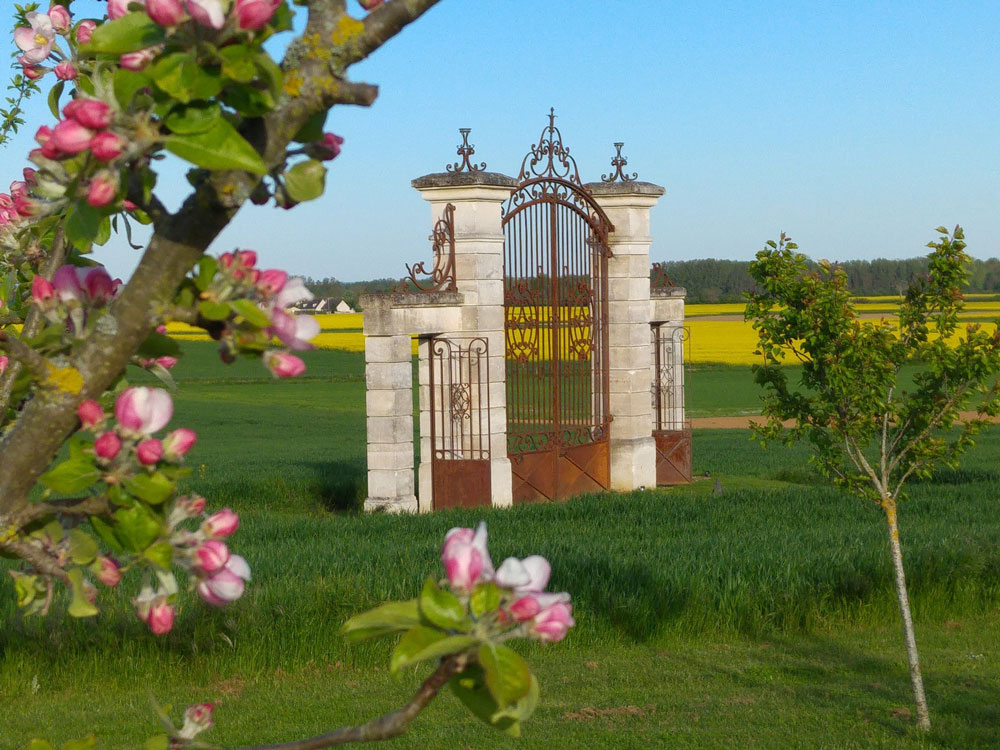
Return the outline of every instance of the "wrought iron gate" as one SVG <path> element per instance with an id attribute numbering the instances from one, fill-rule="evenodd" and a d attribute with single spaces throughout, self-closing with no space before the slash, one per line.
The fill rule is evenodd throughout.
<path id="1" fill-rule="evenodd" d="M 429 347 L 430 434 L 432 454 L 431 464 L 434 509 L 491 505 L 490 440 L 488 366 L 488 341 L 484 338 L 475 338 L 465 342 L 432 337 Z"/>
<path id="2" fill-rule="evenodd" d="M 652 393 L 655 426 L 653 434 L 656 445 L 656 473 L 658 486 L 688 483 L 692 480 L 692 442 L 690 424 L 685 418 L 684 345 L 689 339 L 688 329 L 679 325 L 653 325 L 652 330 L 653 362 Z"/>
<path id="3" fill-rule="evenodd" d="M 512 464 L 514 502 L 528 502 L 562 498 L 607 488 L 610 480 L 608 378 L 608 235 L 614 228 L 581 182 L 574 159 L 564 147 L 550 112 L 549 124 L 522 163 L 518 185 L 504 207 L 503 223 L 505 239 L 504 269 L 508 455 Z"/>

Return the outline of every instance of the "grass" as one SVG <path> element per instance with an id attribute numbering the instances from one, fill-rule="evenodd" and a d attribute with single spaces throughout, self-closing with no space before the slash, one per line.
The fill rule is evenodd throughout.
<path id="1" fill-rule="evenodd" d="M 252 565 L 255 578 L 243 600 L 222 611 L 186 598 L 171 635 L 154 639 L 128 610 L 135 581 L 105 598 L 97 621 L 22 619 L 7 594 L 0 602 L 0 721 L 0 748 L 24 748 L 29 738 L 43 734 L 58 742 L 93 731 L 102 737 L 101 750 L 136 747 L 157 729 L 146 693 L 179 707 L 202 700 L 216 701 L 219 726 L 206 738 L 223 746 L 291 739 L 376 715 L 404 701 L 420 679 L 414 672 L 397 681 L 386 674 L 388 643 L 346 645 L 335 631 L 344 618 L 386 599 L 413 597 L 426 573 L 440 574 L 439 545 L 447 528 L 488 520 L 494 559 L 539 552 L 553 560 L 553 587 L 572 591 L 578 624 L 564 644 L 519 646 L 541 679 L 543 695 L 539 713 L 526 724 L 522 747 L 653 748 L 990 748 L 1000 745 L 998 638 L 1000 634 L 1000 437 L 988 432 L 960 469 L 914 485 L 899 517 L 934 728 L 923 738 L 912 729 L 911 701 L 882 522 L 876 510 L 823 487 L 809 471 L 804 449 L 759 448 L 744 430 L 699 430 L 694 433 L 695 475 L 712 477 L 678 490 L 583 497 L 567 503 L 404 517 L 347 513 L 364 491 L 363 359 L 354 353 L 310 352 L 307 380 L 273 381 L 259 363 L 215 364 L 211 344 L 189 343 L 175 374 L 181 385 L 174 424 L 194 427 L 202 438 L 189 458 L 196 471 L 188 487 L 240 512 L 243 523 L 232 544 Z M 393 747 L 505 748 L 519 745 L 466 716 L 454 698 L 444 694 Z M 750 408 L 754 394 L 747 369 L 707 368 L 690 374 L 692 409 Z"/>

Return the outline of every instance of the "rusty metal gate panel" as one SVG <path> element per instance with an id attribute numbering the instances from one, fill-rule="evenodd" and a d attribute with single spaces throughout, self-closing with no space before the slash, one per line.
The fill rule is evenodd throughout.
<path id="1" fill-rule="evenodd" d="M 554 113 L 549 114 L 549 124 L 523 161 L 519 177 L 520 183 L 504 206 L 503 224 L 505 239 L 504 271 L 508 454 L 512 463 L 514 502 L 529 502 L 558 499 L 607 488 L 610 481 L 608 367 L 608 235 L 613 229 L 606 215 L 582 184 L 575 163 L 554 124 Z"/>
<path id="2" fill-rule="evenodd" d="M 485 337 L 459 341 L 442 338 L 431 338 L 429 346 L 429 378 L 430 434 L 432 458 L 433 509 L 491 505 L 489 381 L 488 376 L 488 343 Z"/>
<path id="3" fill-rule="evenodd" d="M 653 435 L 656 446 L 656 470 L 657 484 L 662 486 L 689 483 L 692 479 L 692 440 L 690 422 L 686 419 L 685 402 L 684 358 L 685 345 L 689 340 L 689 329 L 680 325 L 659 324 L 652 327 L 653 367 L 651 390 L 654 416 L 654 428 Z"/>

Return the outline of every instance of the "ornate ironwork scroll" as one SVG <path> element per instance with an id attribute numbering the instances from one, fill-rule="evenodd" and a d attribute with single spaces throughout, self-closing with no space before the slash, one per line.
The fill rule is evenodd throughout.
<path id="1" fill-rule="evenodd" d="M 430 237 L 433 252 L 434 264 L 430 272 L 426 270 L 424 261 L 412 265 L 406 264 L 409 276 L 401 281 L 398 291 L 413 291 L 413 287 L 422 292 L 433 292 L 444 291 L 453 292 L 457 290 L 455 273 L 454 205 L 449 203 L 445 208 L 442 218 L 437 221 Z M 417 278 L 424 275 L 424 279 Z"/>
<path id="2" fill-rule="evenodd" d="M 676 285 L 670 278 L 666 272 L 666 264 L 663 262 L 652 263 L 650 275 L 650 284 L 651 288 L 666 288 L 675 287 Z"/>
<path id="3" fill-rule="evenodd" d="M 616 169 L 610 176 L 603 174 L 601 178 L 603 182 L 612 183 L 617 181 L 626 182 L 631 182 L 637 179 L 637 173 L 633 172 L 631 176 L 623 173 L 622 168 L 627 165 L 627 158 L 621 155 L 621 150 L 624 144 L 623 142 L 617 142 L 613 144 L 616 150 L 616 156 L 611 159 L 611 165 Z"/>
<path id="4" fill-rule="evenodd" d="M 460 128 L 459 131 L 464 142 L 457 147 L 458 156 L 462 157 L 462 161 L 447 165 L 445 171 L 457 173 L 464 172 L 477 172 L 485 170 L 486 164 L 484 161 L 477 165 L 470 162 L 470 157 L 475 153 L 475 149 L 474 145 L 468 143 L 468 137 L 471 131 L 469 128 Z"/>
<path id="5" fill-rule="evenodd" d="M 580 178 L 575 160 L 570 154 L 569 148 L 563 146 L 561 133 L 554 123 L 554 108 L 550 108 L 549 124 L 541 133 L 538 144 L 532 146 L 530 152 L 523 159 L 518 179 L 523 182 L 535 178 L 554 178 L 566 180 L 582 188 L 583 184 Z"/>

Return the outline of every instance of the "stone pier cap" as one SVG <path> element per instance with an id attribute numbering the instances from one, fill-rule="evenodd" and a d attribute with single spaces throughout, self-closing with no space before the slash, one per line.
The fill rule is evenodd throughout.
<path id="1" fill-rule="evenodd" d="M 501 173 L 479 171 L 481 172 L 443 172 L 427 174 L 412 180 L 411 185 L 418 190 L 437 187 L 487 186 L 516 188 L 519 184 L 516 179 Z"/>

